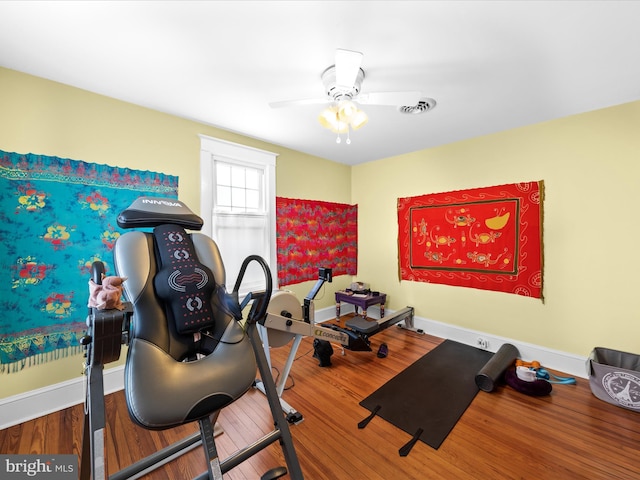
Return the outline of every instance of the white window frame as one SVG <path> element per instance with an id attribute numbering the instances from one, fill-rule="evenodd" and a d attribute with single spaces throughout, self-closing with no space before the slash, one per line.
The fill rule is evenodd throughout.
<path id="1" fill-rule="evenodd" d="M 246 213 L 224 213 L 215 211 L 214 159 L 218 159 L 228 163 L 264 169 L 264 204 L 267 221 L 268 258 L 261 254 L 268 264 L 271 272 L 274 290 L 278 288 L 277 273 L 276 238 L 276 191 L 275 170 L 277 154 L 263 150 L 203 135 L 199 135 L 201 143 L 200 163 L 201 183 L 201 205 L 200 212 L 204 222 L 202 232 L 215 240 L 214 236 L 213 220 L 215 216 L 223 216 L 238 215 L 248 217 L 256 214 Z M 259 286 L 243 283 L 240 295 L 244 294 Z M 230 278 L 227 272 L 226 284 L 227 290 L 231 290 L 237 278 Z M 220 252 L 224 263 L 224 252 Z"/>

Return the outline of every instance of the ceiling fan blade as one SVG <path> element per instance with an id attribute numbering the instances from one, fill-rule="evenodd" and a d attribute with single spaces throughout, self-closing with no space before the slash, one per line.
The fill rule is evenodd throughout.
<path id="1" fill-rule="evenodd" d="M 330 100 L 326 98 L 308 98 L 310 99 L 287 100 L 282 101 L 270 102 L 269 105 L 272 108 L 282 108 L 296 106 L 315 105 L 322 104 L 326 104 L 330 102 Z"/>
<path id="2" fill-rule="evenodd" d="M 416 91 L 405 91 L 403 92 L 372 92 L 359 95 L 353 100 L 361 104 L 376 105 L 407 106 L 417 105 L 420 99 L 424 96 L 422 92 Z"/>
<path id="3" fill-rule="evenodd" d="M 336 86 L 347 89 L 351 89 L 354 85 L 362 63 L 363 55 L 361 52 L 352 51 L 343 49 L 336 49 L 335 60 Z"/>

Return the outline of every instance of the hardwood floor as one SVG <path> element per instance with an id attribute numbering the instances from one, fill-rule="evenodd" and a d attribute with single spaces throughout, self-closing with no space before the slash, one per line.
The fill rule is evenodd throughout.
<path id="1" fill-rule="evenodd" d="M 428 335 L 420 335 L 393 327 L 372 337 L 373 353 L 346 352 L 344 357 L 335 346 L 331 367 L 321 369 L 313 355 L 311 339 L 305 338 L 300 346 L 284 398 L 304 416 L 304 422 L 290 427 L 306 480 L 361 479 L 365 480 L 448 479 L 640 479 L 640 414 L 602 402 L 591 394 L 587 380 L 578 379 L 578 386 L 557 385 L 550 396 L 541 398 L 525 396 L 503 385 L 492 393 L 480 392 L 440 448 L 436 450 L 419 441 L 407 457 L 400 457 L 397 450 L 410 439 L 408 435 L 376 416 L 366 428 L 359 430 L 356 424 L 370 413 L 358 403 L 392 377 L 443 341 Z M 0 453 L 80 453 L 84 407 L 80 405 L 0 431 Z M 107 397 L 107 471 L 112 473 L 196 431 L 196 425 L 166 431 L 145 431 L 129 421 L 122 391 Z M 255 440 L 272 427 L 265 398 L 258 390 L 251 390 L 236 403 L 221 412 L 219 422 L 225 433 L 216 439 L 221 458 Z M 204 456 L 200 447 L 145 477 L 154 480 L 180 480 L 195 477 L 205 470 Z M 226 479 L 257 479 L 268 469 L 284 464 L 280 448 L 276 443 L 229 472 Z M 281 369 L 289 350 L 288 346 L 272 350 L 273 366 Z M 389 345 L 389 357 L 378 359 L 374 353 L 382 341 Z"/>

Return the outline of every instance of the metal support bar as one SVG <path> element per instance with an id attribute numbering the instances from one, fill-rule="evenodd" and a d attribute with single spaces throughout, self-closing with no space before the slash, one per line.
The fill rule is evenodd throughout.
<path id="1" fill-rule="evenodd" d="M 294 338 L 291 350 L 294 353 L 288 357 L 282 371 L 278 384 L 276 383 L 277 393 L 280 398 L 284 390 L 286 381 L 290 373 L 293 363 L 295 359 L 295 355 L 301 342 L 303 338 L 300 334 L 294 337 Z"/>
<path id="2" fill-rule="evenodd" d="M 391 316 L 377 321 L 379 326 L 379 331 L 383 330 L 402 321 L 404 321 L 406 328 L 413 328 L 413 321 L 414 311 L 413 307 L 405 307 L 405 308 L 396 312 Z"/>
<path id="3" fill-rule="evenodd" d="M 305 298 L 302 306 L 303 308 L 303 318 L 306 323 L 311 323 L 311 307 L 313 299 L 314 299 L 322 286 L 327 282 L 332 283 L 332 268 L 327 268 L 321 267 L 319 270 L 319 277 L 314 286 L 307 296 Z"/>
<path id="4" fill-rule="evenodd" d="M 213 480 L 222 480 L 222 473 L 220 465 L 220 462 L 215 444 L 213 430 L 213 425 L 208 417 L 199 420 L 199 423 L 202 442 L 207 460 L 208 472 L 209 477 Z"/>
<path id="5" fill-rule="evenodd" d="M 275 431 L 278 432 L 281 438 L 281 445 L 291 480 L 303 480 L 303 475 L 293 444 L 293 440 L 290 432 L 288 423 L 281 410 L 280 399 L 277 393 L 276 388 L 270 368 L 263 349 L 261 340 L 258 332 L 256 323 L 248 323 L 246 331 L 247 335 L 253 346 L 260 376 L 264 386 L 266 395 L 275 424 Z"/>
<path id="6" fill-rule="evenodd" d="M 297 411 L 288 403 L 282 397 L 286 384 L 289 375 L 298 349 L 301 342 L 304 337 L 302 334 L 295 334 L 293 340 L 291 348 L 284 367 L 276 384 L 276 389 L 280 402 L 282 410 L 286 415 L 288 423 L 299 424 L 304 420 L 303 415 Z M 257 326 L 260 336 L 267 361 L 269 365 L 269 370 L 272 370 L 270 355 L 269 337 L 268 328 L 258 322 Z M 257 379 L 254 386 L 264 394 L 266 393 L 263 383 L 261 379 Z M 309 324 L 304 324 L 309 328 Z"/>
<path id="7" fill-rule="evenodd" d="M 224 474 L 236 467 L 271 444 L 277 441 L 281 438 L 280 432 L 274 430 L 252 444 L 247 446 L 231 455 L 221 462 L 221 469 L 223 474 Z M 205 480 L 209 479 L 208 472 L 205 472 L 194 478 L 194 480 Z"/>
<path id="8" fill-rule="evenodd" d="M 413 307 L 407 307 L 398 313 L 403 316 L 399 321 L 405 320 L 403 324 L 399 323 L 397 325 L 399 328 L 412 331 L 419 334 L 425 334 L 424 329 L 415 328 L 414 323 L 414 311 Z"/>
<path id="9" fill-rule="evenodd" d="M 106 476 L 106 463 L 104 446 L 105 426 L 104 394 L 103 379 L 103 364 L 88 365 L 85 373 L 87 377 L 87 397 L 85 401 L 85 412 L 83 438 L 83 455 L 80 468 L 80 480 L 86 480 L 90 478 L 97 480 L 104 480 Z M 92 395 L 98 398 L 94 401 L 90 400 Z"/>
<path id="10" fill-rule="evenodd" d="M 197 432 L 189 436 L 144 458 L 133 464 L 109 476 L 109 480 L 123 480 L 135 478 L 141 473 L 154 470 L 168 463 L 172 460 L 193 449 L 201 445 L 201 434 Z"/>

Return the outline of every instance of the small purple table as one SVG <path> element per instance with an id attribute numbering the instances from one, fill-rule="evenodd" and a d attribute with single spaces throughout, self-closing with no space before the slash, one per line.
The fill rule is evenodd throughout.
<path id="1" fill-rule="evenodd" d="M 367 308 L 373 305 L 380 304 L 380 315 L 382 319 L 384 316 L 384 307 L 386 300 L 386 294 L 380 293 L 376 296 L 369 294 L 353 294 L 343 291 L 335 291 L 336 309 L 336 318 L 340 319 L 340 310 L 341 302 L 343 302 L 354 305 L 356 316 L 358 313 L 358 307 L 362 308 L 362 317 L 366 319 L 367 315 Z"/>

